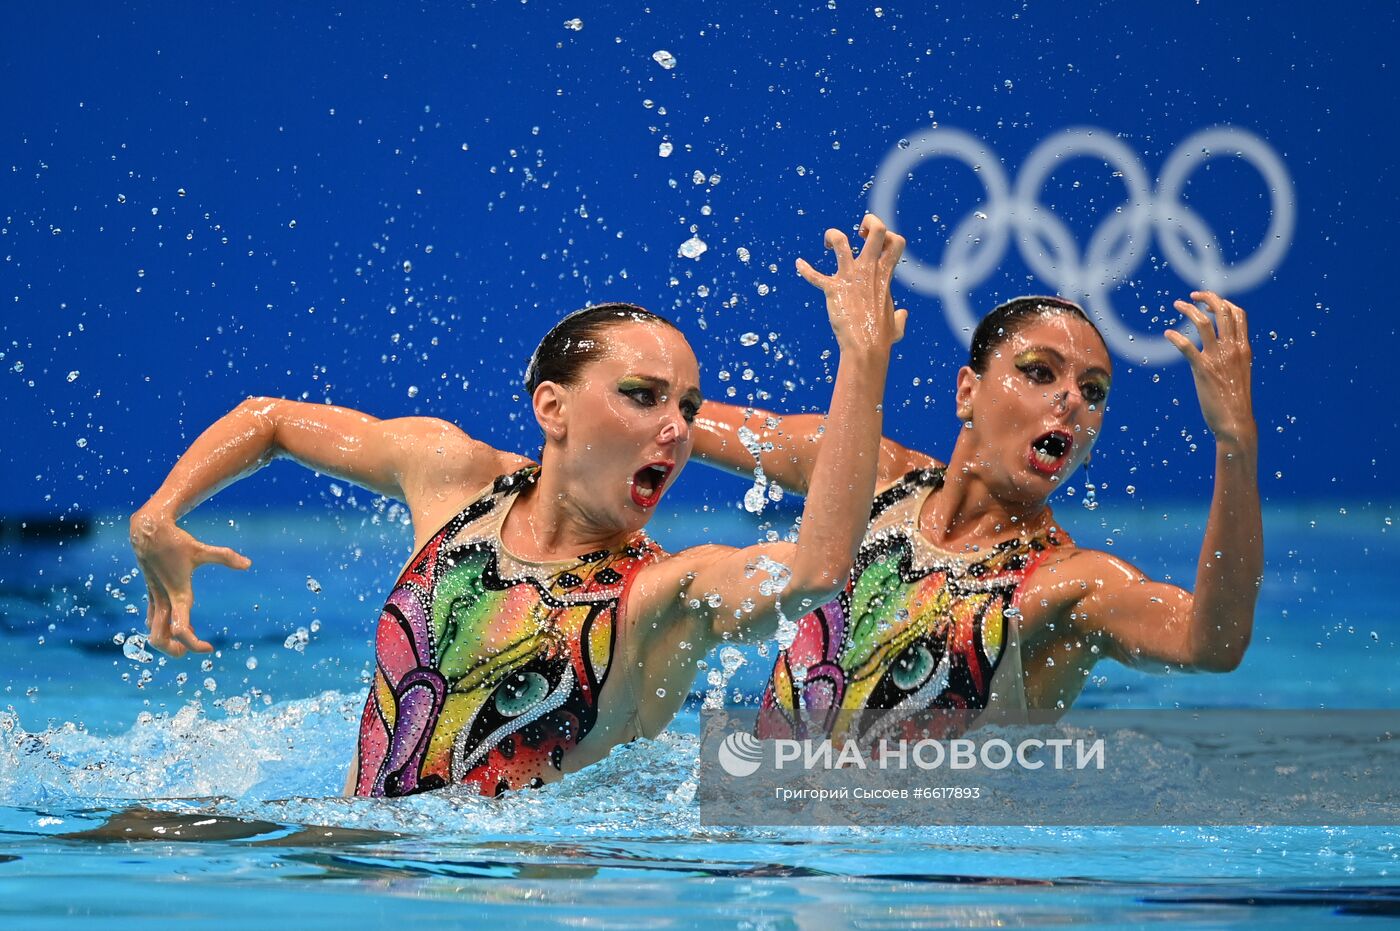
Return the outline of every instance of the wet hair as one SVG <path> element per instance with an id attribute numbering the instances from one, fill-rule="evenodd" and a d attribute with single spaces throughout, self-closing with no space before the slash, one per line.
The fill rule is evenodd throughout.
<path id="1" fill-rule="evenodd" d="M 1076 317 L 1086 323 L 1106 346 L 1102 333 L 1079 305 L 1066 299 L 1052 296 L 1022 296 L 1010 300 L 996 307 L 982 319 L 974 332 L 970 346 L 968 365 L 978 374 L 985 373 L 994 350 L 1030 323 L 1052 316 L 1066 314 Z"/>
<path id="2" fill-rule="evenodd" d="M 576 383 L 583 368 L 603 347 L 603 333 L 610 327 L 630 322 L 660 324 L 679 331 L 671 321 L 639 306 L 626 303 L 604 303 L 583 308 L 567 315 L 546 334 L 532 355 L 525 372 L 525 388 L 531 395 L 540 384 L 547 381 L 566 386 Z"/>

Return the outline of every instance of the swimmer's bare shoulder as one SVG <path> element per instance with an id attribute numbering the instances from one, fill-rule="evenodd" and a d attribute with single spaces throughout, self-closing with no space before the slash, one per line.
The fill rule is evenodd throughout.
<path id="1" fill-rule="evenodd" d="M 532 463 L 526 457 L 500 450 L 472 437 L 458 426 L 448 421 L 429 417 L 409 417 L 382 421 L 379 429 L 387 447 L 395 451 L 400 492 L 413 517 L 417 536 L 434 532 L 499 475 L 515 471 Z"/>

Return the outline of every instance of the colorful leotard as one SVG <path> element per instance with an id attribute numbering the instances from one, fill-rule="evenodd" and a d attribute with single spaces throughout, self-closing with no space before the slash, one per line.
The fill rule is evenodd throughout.
<path id="1" fill-rule="evenodd" d="M 357 794 L 396 796 L 464 783 L 487 795 L 542 782 L 549 769 L 562 770 L 563 759 L 596 724 L 600 692 L 615 664 L 620 600 L 638 570 L 666 555 L 641 532 L 620 549 L 595 551 L 565 562 L 531 563 L 512 557 L 501 544 L 500 529 L 512 501 L 539 475 L 537 466 L 500 477 L 427 542 L 400 576 L 379 617 L 376 642 L 376 671 L 360 724 Z"/>
<path id="2" fill-rule="evenodd" d="M 836 600 L 801 618 L 794 643 L 778 657 L 762 702 L 757 732 L 760 737 L 830 737 L 872 745 L 881 738 L 905 736 L 911 717 L 930 708 L 973 712 L 993 706 L 1024 711 L 1026 706 L 1015 618 L 1019 587 L 1042 558 L 1062 541 L 1054 530 L 1027 540 L 1014 538 L 995 545 L 978 558 L 969 559 L 936 549 L 918 530 L 919 513 L 927 496 L 943 484 L 943 468 L 912 471 L 875 498 L 871 526 L 863 541 L 845 591 Z"/>

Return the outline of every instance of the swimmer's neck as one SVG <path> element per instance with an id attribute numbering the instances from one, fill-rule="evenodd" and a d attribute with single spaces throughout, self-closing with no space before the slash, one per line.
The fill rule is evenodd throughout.
<path id="1" fill-rule="evenodd" d="M 573 559 L 581 554 L 620 547 L 632 537 L 635 531 L 608 525 L 596 517 L 587 506 L 589 499 L 582 489 L 575 489 L 559 477 L 559 470 L 541 470 L 538 480 L 520 494 L 514 502 L 501 528 L 502 541 L 512 554 L 532 561 L 547 562 Z"/>
<path id="2" fill-rule="evenodd" d="M 955 552 L 974 544 L 982 545 L 1016 537 L 1030 537 L 1042 533 L 1053 524 L 1053 514 L 1045 500 L 1015 501 L 998 494 L 982 476 L 975 464 L 955 448 L 945 472 L 943 485 L 927 499 L 920 513 L 919 528 L 924 537 L 938 547 Z"/>

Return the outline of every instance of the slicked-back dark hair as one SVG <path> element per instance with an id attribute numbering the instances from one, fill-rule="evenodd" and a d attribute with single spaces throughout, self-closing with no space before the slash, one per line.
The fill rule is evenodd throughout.
<path id="1" fill-rule="evenodd" d="M 657 323 L 679 331 L 671 321 L 639 306 L 626 303 L 604 303 L 583 308 L 564 317 L 543 338 L 530 359 L 525 374 L 525 387 L 530 395 L 543 382 L 549 381 L 566 386 L 575 384 L 585 364 L 595 357 L 603 345 L 604 333 L 609 327 L 628 322 Z"/>
<path id="2" fill-rule="evenodd" d="M 1075 316 L 1089 325 L 1106 347 L 1106 342 L 1097 327 L 1080 306 L 1066 299 L 1052 296 L 1022 296 L 1010 300 L 996 307 L 981 320 L 973 335 L 969 351 L 969 367 L 979 374 L 984 374 L 994 351 L 1028 324 L 1049 316 L 1064 314 Z"/>

